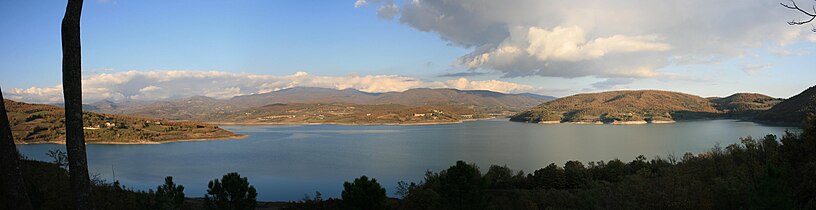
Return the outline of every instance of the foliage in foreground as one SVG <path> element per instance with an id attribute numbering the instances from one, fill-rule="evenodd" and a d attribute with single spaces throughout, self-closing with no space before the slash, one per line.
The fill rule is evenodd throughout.
<path id="1" fill-rule="evenodd" d="M 246 177 L 242 177 L 237 173 L 233 172 L 225 175 L 220 180 L 216 179 L 209 182 L 207 193 L 204 198 L 205 202 L 205 206 L 209 209 L 218 210 L 244 210 L 255 209 L 257 193 L 254 186 L 250 185 Z"/>
<path id="2" fill-rule="evenodd" d="M 341 194 L 342 198 L 342 207 L 346 209 L 373 210 L 386 208 L 386 203 L 387 199 L 386 194 L 386 190 L 380 186 L 376 179 L 370 179 L 365 176 L 356 179 L 352 182 L 347 182 L 343 183 L 344 189 Z"/>
<path id="3" fill-rule="evenodd" d="M 617 160 L 583 163 L 576 161 L 567 161 L 563 167 L 553 164 L 528 174 L 514 171 L 504 166 L 491 166 L 483 175 L 476 165 L 460 161 L 449 168 L 436 173 L 428 172 L 421 183 L 400 183 L 396 193 L 402 198 L 386 207 L 393 209 L 816 209 L 816 121 L 811 120 L 800 134 L 787 133 L 780 138 L 770 134 L 760 139 L 743 138 L 739 144 L 733 144 L 724 148 L 717 146 L 707 152 L 696 155 L 688 153 L 679 159 L 675 157 L 647 159 L 641 156 L 630 162 Z M 313 204 L 307 207 L 302 203 L 291 205 L 295 209 L 335 209 L 335 206 Z M 371 197 L 379 192 L 372 192 Z"/>

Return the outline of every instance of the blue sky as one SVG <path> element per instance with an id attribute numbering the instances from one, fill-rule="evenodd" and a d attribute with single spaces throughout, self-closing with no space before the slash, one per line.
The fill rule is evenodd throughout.
<path id="1" fill-rule="evenodd" d="M 789 26 L 784 22 L 797 17 L 795 13 L 757 0 L 725 11 L 699 11 L 706 1 L 694 1 L 681 5 L 664 5 L 667 13 L 695 11 L 695 16 L 676 22 L 654 23 L 647 20 L 659 18 L 630 2 L 609 7 L 606 2 L 587 1 L 572 8 L 556 1 L 520 1 L 499 5 L 486 1 L 392 1 L 386 0 L 310 1 L 159 1 L 86 0 L 82 16 L 83 72 L 86 77 L 88 100 L 113 99 L 160 99 L 198 95 L 223 97 L 269 91 L 292 86 L 320 86 L 378 91 L 390 91 L 418 87 L 448 87 L 466 89 L 488 89 L 503 92 L 532 92 L 560 96 L 577 93 L 622 89 L 659 89 L 685 92 L 705 96 L 722 96 L 737 92 L 757 92 L 786 98 L 816 84 L 814 51 L 816 39 L 808 26 Z M 10 98 L 36 102 L 59 100 L 57 88 L 61 81 L 60 21 L 64 13 L 65 1 L 33 1 L 11 0 L 0 2 L 0 85 Z M 194 88 L 203 76 L 209 84 L 223 85 L 212 89 Z M 633 17 L 599 18 L 604 12 L 622 12 Z M 755 15 L 745 17 L 720 15 L 748 11 Z M 453 73 L 471 73 L 468 77 L 441 77 Z M 178 80 L 164 81 L 174 71 Z M 725 1 L 736 6 L 741 1 Z"/>

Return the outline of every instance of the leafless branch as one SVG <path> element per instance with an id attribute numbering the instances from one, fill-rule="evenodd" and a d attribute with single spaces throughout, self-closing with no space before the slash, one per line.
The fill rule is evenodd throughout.
<path id="1" fill-rule="evenodd" d="M 816 6 L 815 4 L 812 8 L 812 12 L 807 11 L 799 7 L 794 0 L 790 0 L 791 4 L 779 3 L 784 7 L 793 10 L 797 10 L 802 13 L 810 17 L 810 19 L 803 21 L 797 21 L 793 20 L 788 22 L 789 25 L 801 25 L 812 22 L 816 17 Z M 816 28 L 814 28 L 813 31 L 816 32 Z"/>

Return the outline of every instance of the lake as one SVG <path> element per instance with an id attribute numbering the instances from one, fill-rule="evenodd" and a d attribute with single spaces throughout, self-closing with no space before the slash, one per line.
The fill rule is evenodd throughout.
<path id="1" fill-rule="evenodd" d="M 768 126 L 731 120 L 688 121 L 669 124 L 619 125 L 536 124 L 509 122 L 503 119 L 464 122 L 459 124 L 401 126 L 393 125 L 359 126 L 328 125 L 264 126 L 222 126 L 225 128 L 250 137 L 239 140 L 183 142 L 152 145 L 87 145 L 90 174 L 97 174 L 101 179 L 112 180 L 114 170 L 117 179 L 125 186 L 140 190 L 153 188 L 162 183 L 165 176 L 173 176 L 176 183 L 184 185 L 187 197 L 203 197 L 208 181 L 230 172 L 238 172 L 258 189 L 258 199 L 264 201 L 278 201 L 299 200 L 306 194 L 314 195 L 314 191 L 320 191 L 324 197 L 339 197 L 343 182 L 364 175 L 378 179 L 392 197 L 398 181 L 421 181 L 426 170 L 437 172 L 452 165 L 458 160 L 478 163 L 483 172 L 491 165 L 505 165 L 516 170 L 521 169 L 528 173 L 554 162 L 561 166 L 568 160 L 591 161 L 618 159 L 629 162 L 639 155 L 649 157 L 673 155 L 679 157 L 688 152 L 697 153 L 707 151 L 716 144 L 724 145 L 739 142 L 739 137 L 750 136 L 759 137 L 769 134 L 783 135 L 786 129 L 799 132 L 797 128 Z M 65 149 L 64 145 L 17 145 L 21 152 L 32 160 L 51 160 L 44 154 L 51 149 Z"/>

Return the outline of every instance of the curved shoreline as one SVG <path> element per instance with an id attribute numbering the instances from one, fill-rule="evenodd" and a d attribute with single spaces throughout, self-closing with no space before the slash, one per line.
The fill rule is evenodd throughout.
<path id="1" fill-rule="evenodd" d="M 86 141 L 86 145 L 92 144 L 105 145 L 152 145 L 170 143 L 183 142 L 206 141 L 234 140 L 244 139 L 250 136 L 248 135 L 239 134 L 235 134 L 231 136 L 216 137 L 206 138 L 189 138 L 168 140 L 158 141 L 146 141 L 128 142 L 106 141 L 94 141 L 90 142 Z M 63 139 L 62 141 L 38 142 L 31 142 L 15 143 L 15 145 L 23 145 L 46 144 L 56 144 L 63 145 L 66 143 Z"/>

